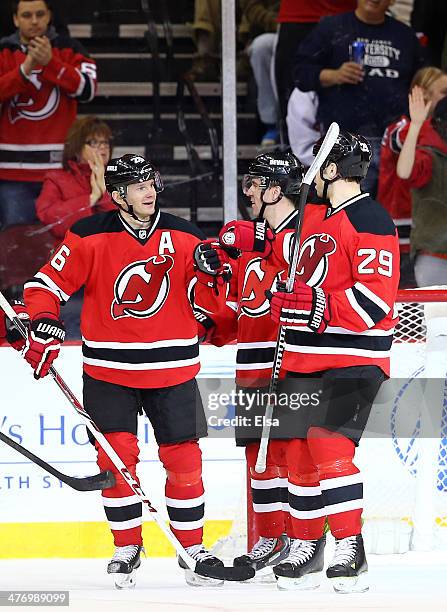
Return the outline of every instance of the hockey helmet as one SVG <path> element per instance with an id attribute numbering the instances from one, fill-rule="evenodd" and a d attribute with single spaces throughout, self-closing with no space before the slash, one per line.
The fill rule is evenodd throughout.
<path id="1" fill-rule="evenodd" d="M 162 179 L 158 171 L 149 160 L 140 155 L 132 154 L 125 154 L 124 156 L 110 160 L 106 168 L 105 175 L 105 182 L 107 190 L 111 195 L 113 191 L 118 191 L 122 197 L 125 197 L 127 185 L 143 182 L 153 179 L 156 192 L 160 193 L 164 188 Z"/>
<path id="2" fill-rule="evenodd" d="M 261 190 L 264 191 L 273 186 L 279 185 L 284 195 L 289 195 L 298 194 L 300 189 L 304 174 L 304 168 L 300 161 L 293 153 L 289 152 L 274 151 L 260 154 L 250 163 L 247 174 L 243 178 L 242 185 L 242 189 L 245 195 L 250 188 L 255 177 L 259 179 Z"/>
<path id="3" fill-rule="evenodd" d="M 362 136 L 353 134 L 347 131 L 341 130 L 339 135 L 326 160 L 320 170 L 320 176 L 322 177 L 324 169 L 332 162 L 337 165 L 338 173 L 338 178 L 355 178 L 362 179 L 366 177 L 372 156 L 372 149 L 368 140 Z M 323 137 L 313 146 L 313 154 L 316 155 L 320 148 L 323 141 Z"/>

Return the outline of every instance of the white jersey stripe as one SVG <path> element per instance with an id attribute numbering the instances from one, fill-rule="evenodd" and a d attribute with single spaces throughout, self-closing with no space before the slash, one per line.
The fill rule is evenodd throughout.
<path id="1" fill-rule="evenodd" d="M 192 346 L 198 343 L 198 337 L 194 336 L 193 338 L 164 340 L 146 343 L 132 342 L 115 342 L 97 341 L 89 340 L 83 337 L 82 340 L 86 346 L 92 348 L 136 350 L 141 350 L 161 348 L 166 348 L 180 346 Z"/>
<path id="2" fill-rule="evenodd" d="M 272 341 L 266 341 L 264 342 L 253 342 L 237 343 L 237 348 L 240 349 L 244 349 L 265 348 L 272 348 L 276 347 L 276 342 Z"/>
<path id="3" fill-rule="evenodd" d="M 70 295 L 69 295 L 62 290 L 51 278 L 45 274 L 41 272 L 37 272 L 34 277 L 40 279 L 50 288 L 59 293 L 63 301 L 68 301 L 70 297 Z"/>
<path id="4" fill-rule="evenodd" d="M 83 358 L 83 363 L 87 365 L 112 369 L 117 370 L 139 371 L 152 370 L 159 370 L 186 367 L 192 365 L 199 364 L 200 360 L 199 356 L 194 358 L 174 361 L 160 362 L 154 362 L 133 364 L 121 362 L 116 362 L 104 360 L 88 358 L 86 357 Z"/>
<path id="5" fill-rule="evenodd" d="M 267 362 L 265 363 L 258 363 L 240 364 L 236 364 L 236 369 L 242 371 L 248 370 L 252 370 L 271 369 L 273 366 L 273 362 Z"/>
<path id="6" fill-rule="evenodd" d="M 384 301 L 367 287 L 360 282 L 356 282 L 354 286 L 356 289 L 362 293 L 369 299 L 377 305 L 380 309 L 384 311 L 385 315 L 389 313 L 391 309 L 385 301 Z"/>
<path id="7" fill-rule="evenodd" d="M 373 320 L 365 310 L 360 306 L 355 297 L 351 288 L 344 291 L 350 304 L 353 309 L 360 317 L 364 321 L 369 328 L 374 327 L 375 324 Z"/>
<path id="8" fill-rule="evenodd" d="M 390 350 L 384 351 L 378 351 L 363 349 L 358 349 L 343 347 L 338 348 L 330 347 L 313 347 L 296 345 L 286 344 L 285 347 L 286 351 L 298 353 L 329 355 L 349 355 L 362 357 L 379 358 L 389 358 L 390 354 Z"/>

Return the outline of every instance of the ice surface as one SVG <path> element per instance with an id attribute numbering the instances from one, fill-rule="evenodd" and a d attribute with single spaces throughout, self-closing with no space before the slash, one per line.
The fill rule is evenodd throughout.
<path id="1" fill-rule="evenodd" d="M 130 612 L 142 610 L 149 612 L 238 611 L 245 612 L 270 610 L 279 612 L 317 610 L 364 610 L 377 611 L 398 610 L 419 612 L 425 610 L 446 612 L 447 608 L 446 594 L 447 554 L 430 552 L 388 556 L 369 556 L 370 591 L 362 594 L 336 595 L 325 578 L 319 590 L 303 592 L 279 592 L 274 584 L 226 583 L 223 587 L 211 588 L 193 588 L 186 585 L 181 571 L 173 558 L 145 559 L 137 575 L 137 586 L 134 590 L 118 591 L 111 587 L 112 583 L 111 577 L 105 573 L 106 560 L 100 559 L 54 560 L 0 560 L 0 590 L 70 590 L 70 610 L 119 612 Z"/>

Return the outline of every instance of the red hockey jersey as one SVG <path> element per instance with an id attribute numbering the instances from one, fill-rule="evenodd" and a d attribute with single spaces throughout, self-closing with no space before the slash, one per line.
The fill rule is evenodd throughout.
<path id="1" fill-rule="evenodd" d="M 233 271 L 229 300 L 237 317 L 237 333 L 236 382 L 243 387 L 260 387 L 267 386 L 270 380 L 279 326 L 270 318 L 270 304 L 265 294 L 266 290 L 274 291 L 278 280 L 285 280 L 287 275 L 289 255 L 296 218 L 298 211 L 294 211 L 274 230 L 275 239 L 272 245 L 272 251 L 268 258 L 262 258 L 253 253 L 244 253 L 237 261 Z"/>
<path id="2" fill-rule="evenodd" d="M 87 102 L 94 98 L 96 86 L 96 65 L 77 41 L 65 36 L 59 36 L 51 29 L 48 34 L 52 45 L 52 59 L 46 66 L 37 68 L 27 77 L 20 68 L 25 59 L 27 48 L 21 44 L 17 33 L 1 40 L 0 52 L 0 179 L 19 181 L 42 181 L 47 170 L 61 167 L 63 147 L 68 129 L 76 118 L 78 101 Z"/>
<path id="3" fill-rule="evenodd" d="M 197 317 L 205 327 L 209 328 L 205 309 L 195 312 L 192 304 L 196 281 L 193 268 L 193 249 L 203 236 L 199 229 L 183 219 L 158 211 L 150 229 L 133 230 L 118 212 L 103 213 L 80 220 L 68 232 L 53 258 L 25 285 L 24 298 L 32 321 L 48 312 L 58 317 L 60 304 L 68 300 L 71 295 L 81 287 L 85 287 L 81 319 L 84 371 L 93 378 L 136 388 L 161 388 L 178 384 L 193 378 L 199 370 L 199 353 Z M 210 301 L 214 296 L 205 286 L 197 283 L 197 292 L 203 291 L 208 310 L 219 310 Z"/>
<path id="4" fill-rule="evenodd" d="M 370 198 L 368 194 L 362 194 L 352 198 L 336 209 L 321 205 L 307 205 L 303 222 L 301 243 L 297 274 L 308 285 L 323 288 L 330 301 L 330 321 L 324 333 L 318 334 L 305 327 L 286 328 L 286 340 L 283 367 L 286 371 L 307 373 L 342 367 L 365 365 L 378 365 L 388 376 L 390 369 L 390 352 L 397 316 L 395 304 L 399 280 L 399 247 L 396 229 L 389 215 L 379 203 Z"/>
<path id="5" fill-rule="evenodd" d="M 409 244 L 410 240 L 412 199 L 408 182 L 399 178 L 396 172 L 397 162 L 407 133 L 410 120 L 405 115 L 386 128 L 382 141 L 380 159 L 380 167 L 377 200 L 385 207 L 392 217 L 398 229 L 400 247 L 402 252 L 409 252 L 410 248 Z"/>

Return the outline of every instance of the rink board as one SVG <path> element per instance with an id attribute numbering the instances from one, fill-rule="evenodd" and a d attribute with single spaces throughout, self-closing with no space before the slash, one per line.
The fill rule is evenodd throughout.
<path id="1" fill-rule="evenodd" d="M 99 492 L 76 492 L 28 461 L 14 450 L 0 444 L 0 558 L 65 557 L 107 557 L 112 549 L 112 540 L 104 514 Z M 35 382 L 30 367 L 9 347 L 0 347 L 0 370 L 2 374 L 2 400 L 0 408 L 0 429 L 64 473 L 76 476 L 84 476 L 96 473 L 95 453 L 87 438 L 85 426 L 51 379 Z M 243 450 L 235 447 L 233 440 L 211 437 L 201 441 L 204 461 L 203 471 L 206 494 L 205 540 L 208 546 L 229 532 L 233 519 L 243 512 L 242 498 L 245 485 L 245 464 Z M 157 449 L 147 417 L 140 417 L 139 440 L 141 459 L 138 471 L 143 488 L 153 504 L 167 518 L 164 506 L 164 488 L 165 474 L 157 456 Z M 392 491 L 395 481 L 402 484 L 396 497 L 398 503 L 410 503 L 405 498 L 413 477 L 404 464 L 392 462 L 394 450 L 390 443 L 385 450 L 391 456 L 386 475 L 369 460 L 371 441 L 365 440 L 359 456 L 359 465 L 367 468 L 371 485 L 365 488 L 365 499 L 375 516 L 374 503 L 387 480 Z M 218 348 L 205 346 L 201 348 L 202 375 L 229 377 L 234 371 L 235 346 Z M 81 399 L 81 347 L 68 346 L 63 348 L 56 366 L 77 396 Z M 158 528 L 148 517 L 143 515 L 145 540 L 150 556 L 166 556 L 174 554 L 172 548 Z M 398 354 L 396 375 L 402 376 L 412 372 L 415 365 L 417 347 L 396 346 Z"/>

